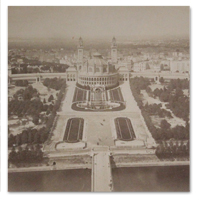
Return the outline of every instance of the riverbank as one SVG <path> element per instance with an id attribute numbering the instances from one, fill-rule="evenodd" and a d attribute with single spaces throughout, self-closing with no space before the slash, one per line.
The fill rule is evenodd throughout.
<path id="1" fill-rule="evenodd" d="M 77 169 L 92 169 L 92 164 L 90 163 L 86 163 L 88 164 L 70 164 L 66 165 L 50 166 L 30 167 L 13 168 L 9 168 L 8 171 L 8 173 L 27 172 L 52 171 L 66 170 Z M 112 160 L 111 163 L 111 167 L 113 168 L 132 167 L 150 167 L 169 166 L 185 166 L 190 165 L 190 161 L 168 161 L 150 162 L 128 162 L 118 162 L 112 163 Z"/>

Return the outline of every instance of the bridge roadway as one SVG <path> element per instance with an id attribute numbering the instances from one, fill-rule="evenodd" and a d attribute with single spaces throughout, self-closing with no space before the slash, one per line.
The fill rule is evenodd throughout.
<path id="1" fill-rule="evenodd" d="M 42 80 L 40 79 L 51 78 L 57 77 L 57 78 L 61 77 L 62 78 L 66 78 L 66 73 L 30 73 L 28 74 L 12 74 L 8 77 L 11 78 L 13 80 L 35 80 L 36 82 Z M 182 79 L 189 78 L 189 74 L 185 73 L 176 73 L 166 72 L 160 73 L 142 72 L 135 72 L 137 73 L 132 72 L 130 73 L 131 77 L 140 76 L 149 77 L 147 78 L 152 78 L 157 77 L 155 76 L 162 77 L 168 79 L 178 79 L 176 78 Z"/>
<path id="2" fill-rule="evenodd" d="M 94 192 L 112 192 L 113 188 L 112 176 L 110 158 L 110 154 L 108 148 L 109 147 L 95 147 L 93 150 L 92 155 L 93 153 L 92 162 L 92 174 L 91 179 L 92 177 L 91 184 L 91 191 Z"/>

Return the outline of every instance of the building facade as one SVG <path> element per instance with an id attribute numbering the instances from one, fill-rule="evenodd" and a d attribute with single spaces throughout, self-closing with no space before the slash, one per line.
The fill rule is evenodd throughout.
<path id="1" fill-rule="evenodd" d="M 170 71 L 173 72 L 183 72 L 181 73 L 185 72 L 189 72 L 190 70 L 190 61 L 188 60 L 173 60 L 171 61 L 170 62 Z"/>
<path id="2" fill-rule="evenodd" d="M 79 39 L 78 52 L 78 57 L 76 66 L 72 66 L 67 69 L 66 72 L 67 76 L 66 80 L 69 81 L 77 81 L 79 85 L 80 84 L 84 86 L 91 86 L 89 87 L 100 86 L 111 87 L 116 85 L 120 82 L 127 81 L 129 81 L 129 70 L 127 65 L 120 65 L 118 64 L 117 55 L 117 48 L 116 39 L 114 38 L 112 39 L 111 52 L 111 61 L 109 62 L 103 58 L 101 54 L 97 52 L 93 54 L 92 58 L 88 59 L 89 60 L 84 60 L 83 53 L 84 53 L 83 42 L 82 38 Z"/>

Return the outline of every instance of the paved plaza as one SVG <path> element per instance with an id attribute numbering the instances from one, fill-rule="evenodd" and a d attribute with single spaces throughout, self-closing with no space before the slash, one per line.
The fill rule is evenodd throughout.
<path id="1" fill-rule="evenodd" d="M 115 128 L 114 119 L 118 117 L 128 117 L 131 121 L 134 130 L 136 135 L 136 139 L 146 142 L 147 138 L 151 138 L 151 135 L 147 128 L 143 118 L 142 119 L 141 113 L 133 96 L 130 89 L 129 82 L 126 82 L 120 85 L 122 93 L 124 99 L 126 104 L 126 108 L 120 111 L 102 112 L 92 112 L 76 111 L 71 108 L 74 92 L 76 86 L 75 82 L 67 83 L 66 95 L 64 99 L 61 108 L 59 113 L 58 111 L 57 123 L 53 132 L 50 143 L 47 146 L 46 150 L 55 151 L 55 146 L 57 142 L 62 142 L 65 130 L 66 124 L 68 119 L 72 118 L 79 117 L 84 119 L 84 129 L 83 133 L 86 144 L 86 148 L 89 149 L 100 146 L 115 147 L 116 132 Z"/>

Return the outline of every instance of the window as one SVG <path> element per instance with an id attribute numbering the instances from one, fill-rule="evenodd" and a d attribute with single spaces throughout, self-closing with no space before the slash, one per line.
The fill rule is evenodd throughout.
<path id="1" fill-rule="evenodd" d="M 88 72 L 92 72 L 92 68 L 90 67 L 88 71 Z"/>

